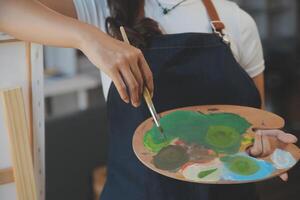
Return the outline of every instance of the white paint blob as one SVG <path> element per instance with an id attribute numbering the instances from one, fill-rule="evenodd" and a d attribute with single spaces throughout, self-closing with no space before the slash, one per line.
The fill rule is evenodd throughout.
<path id="1" fill-rule="evenodd" d="M 272 160 L 276 169 L 285 169 L 290 168 L 296 164 L 296 161 L 292 155 L 288 152 L 281 149 L 276 149 L 271 156 L 271 160 Z"/>
<path id="2" fill-rule="evenodd" d="M 181 169 L 181 172 L 184 177 L 188 180 L 200 182 L 202 181 L 209 182 L 216 182 L 220 180 L 221 178 L 222 170 L 222 166 L 223 166 L 219 159 L 216 159 L 208 163 L 192 163 L 188 164 Z M 205 174 L 208 172 L 208 174 L 203 176 L 202 178 L 198 177 L 201 172 Z"/>

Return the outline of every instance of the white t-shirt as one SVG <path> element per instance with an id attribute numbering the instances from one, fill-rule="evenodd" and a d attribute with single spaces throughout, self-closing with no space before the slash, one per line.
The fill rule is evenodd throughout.
<path id="1" fill-rule="evenodd" d="M 254 77 L 263 72 L 265 67 L 262 47 L 256 24 L 250 15 L 238 7 L 237 3 L 225 0 L 212 0 L 222 21 L 226 27 L 226 31 L 231 41 L 231 49 L 238 63 L 243 67 L 250 77 Z M 187 0 L 167 15 L 163 15 L 161 9 L 158 5 L 156 0 L 145 0 L 145 16 L 151 18 L 158 22 L 163 33 L 168 34 L 191 32 L 196 32 L 211 33 L 212 31 L 209 18 L 206 10 L 201 0 Z M 73 0 L 76 8 L 78 19 L 95 26 L 105 32 L 105 18 L 110 15 L 106 0 Z M 111 79 L 105 74 L 101 73 L 103 89 L 105 97 L 107 98 L 109 87 L 111 83 Z M 158 0 L 165 8 L 170 8 L 182 0 Z"/>

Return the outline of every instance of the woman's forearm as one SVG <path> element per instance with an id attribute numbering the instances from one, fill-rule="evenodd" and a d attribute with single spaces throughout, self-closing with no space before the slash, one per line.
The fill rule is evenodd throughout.
<path id="1" fill-rule="evenodd" d="M 37 1 L 29 0 L 0 0 L 0 31 L 5 32 L 17 38 L 22 40 L 35 42 L 43 44 L 57 46 L 61 47 L 80 48 L 81 46 L 82 39 L 89 30 L 100 32 L 97 34 L 101 36 L 100 30 L 92 30 L 96 28 L 72 18 L 67 17 L 52 10 Z"/>
<path id="2" fill-rule="evenodd" d="M 260 94 L 262 103 L 261 108 L 264 109 L 265 109 L 265 91 L 264 78 L 264 74 L 262 73 L 253 78 L 253 80 Z"/>

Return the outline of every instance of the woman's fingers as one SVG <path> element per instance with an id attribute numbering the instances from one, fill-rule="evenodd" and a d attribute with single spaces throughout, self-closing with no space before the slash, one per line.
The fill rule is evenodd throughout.
<path id="1" fill-rule="evenodd" d="M 139 49 L 134 49 L 136 50 L 129 52 L 131 53 L 126 54 L 126 60 L 121 62 L 122 64 L 129 63 L 124 66 L 119 67 L 119 69 L 126 84 L 130 94 L 130 98 L 132 102 L 133 106 L 137 107 L 140 105 L 142 94 L 143 94 L 144 86 L 148 86 L 147 87 L 152 96 L 153 92 L 153 80 L 152 73 L 142 53 Z"/>
<path id="2" fill-rule="evenodd" d="M 272 153 L 272 149 L 270 141 L 267 135 L 266 137 L 263 133 L 262 135 L 262 148 L 261 157 L 265 157 L 271 154 Z"/>
<path id="3" fill-rule="evenodd" d="M 293 135 L 280 130 L 258 130 L 256 133 L 255 137 L 255 141 L 253 147 L 250 148 L 250 154 L 253 156 L 258 157 L 264 157 L 270 155 L 274 149 L 272 147 L 271 140 L 270 136 L 278 140 L 276 141 L 282 142 L 288 144 L 297 142 L 297 137 L 296 137 Z"/>
<path id="4" fill-rule="evenodd" d="M 255 140 L 253 145 L 250 149 L 249 151 L 250 155 L 254 156 L 255 157 L 261 156 L 263 152 L 263 147 L 262 149 L 263 144 L 261 132 L 259 131 L 257 131 L 255 135 Z"/>
<path id="5" fill-rule="evenodd" d="M 289 144 L 290 143 L 296 143 L 298 139 L 297 138 L 297 137 L 291 134 L 287 133 L 283 132 L 285 131 L 279 130 L 261 130 L 261 131 L 263 135 L 276 137 L 279 141 Z"/>
<path id="6" fill-rule="evenodd" d="M 278 139 L 283 142 L 286 143 L 296 143 L 298 139 L 297 138 L 297 137 L 293 135 L 288 133 L 286 133 L 278 135 Z"/>
<path id="7" fill-rule="evenodd" d="M 151 95 L 152 97 L 153 95 L 154 90 L 153 75 L 148 64 L 145 59 L 141 51 L 139 51 L 139 66 L 142 72 L 145 86 L 147 86 L 148 89 Z"/>
<path id="8" fill-rule="evenodd" d="M 280 178 L 284 181 L 288 181 L 288 175 L 289 174 L 285 173 L 281 175 L 280 174 Z"/>
<path id="9" fill-rule="evenodd" d="M 125 67 L 121 67 L 120 70 L 121 73 L 123 78 L 124 79 L 130 94 L 130 98 L 133 106 L 136 107 L 138 107 L 140 103 L 139 85 L 139 84 L 135 78 L 135 77 L 132 72 L 129 66 L 123 66 Z"/>
<path id="10" fill-rule="evenodd" d="M 115 70 L 111 75 L 112 80 L 114 83 L 119 94 L 121 98 L 124 102 L 129 103 L 129 95 L 128 95 L 126 86 L 119 71 Z"/>
<path id="11" fill-rule="evenodd" d="M 261 131 L 257 131 L 255 135 L 255 139 L 254 144 L 250 149 L 250 155 L 254 156 L 255 157 L 264 157 L 270 155 L 272 153 L 272 149 L 271 144 L 268 138 L 268 136 L 263 135 Z"/>
<path id="12" fill-rule="evenodd" d="M 138 59 L 132 59 L 130 62 L 130 68 L 137 82 L 138 82 L 139 96 L 142 96 L 144 84 L 143 76 L 138 65 L 137 60 Z"/>

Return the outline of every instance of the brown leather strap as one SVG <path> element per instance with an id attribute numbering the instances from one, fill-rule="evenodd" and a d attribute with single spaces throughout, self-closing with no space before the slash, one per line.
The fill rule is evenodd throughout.
<path id="1" fill-rule="evenodd" d="M 225 29 L 225 26 L 223 22 L 221 22 L 220 18 L 216 9 L 212 1 L 213 0 L 202 0 L 204 5 L 206 8 L 208 14 L 211 20 L 211 22 L 214 27 L 215 31 L 220 32 L 218 33 L 222 33 L 223 29 Z"/>

